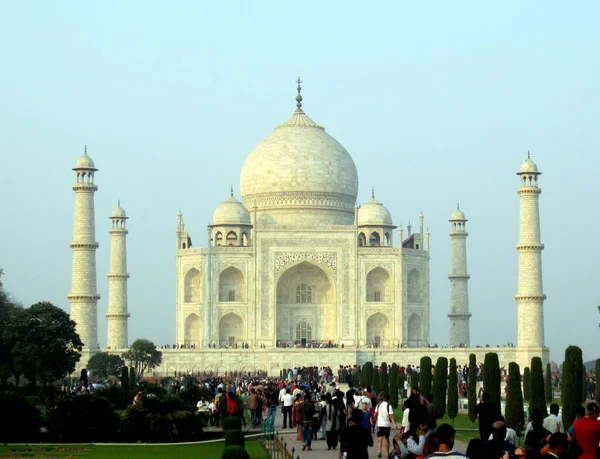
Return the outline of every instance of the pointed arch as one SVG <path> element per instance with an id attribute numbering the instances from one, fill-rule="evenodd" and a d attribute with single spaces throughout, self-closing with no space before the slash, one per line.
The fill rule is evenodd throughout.
<path id="1" fill-rule="evenodd" d="M 359 247 L 364 247 L 367 245 L 366 238 L 364 232 L 359 233 L 358 242 Z"/>
<path id="2" fill-rule="evenodd" d="M 186 274 L 184 280 L 184 302 L 189 303 L 191 302 L 196 303 L 202 302 L 202 278 L 201 274 L 198 269 L 192 267 Z"/>
<path id="3" fill-rule="evenodd" d="M 222 271 L 219 277 L 219 302 L 245 302 L 246 289 L 244 274 L 237 268 L 233 267 L 229 267 Z"/>
<path id="4" fill-rule="evenodd" d="M 386 232 L 384 236 L 384 242 L 386 247 L 392 247 L 392 236 L 390 232 Z"/>
<path id="5" fill-rule="evenodd" d="M 414 313 L 408 318 L 407 324 L 407 334 L 406 334 L 409 347 L 418 347 L 423 345 L 422 340 L 423 333 L 422 332 L 422 322 L 421 318 L 418 314 Z"/>
<path id="6" fill-rule="evenodd" d="M 215 235 L 215 245 L 218 246 L 223 245 L 223 235 L 219 230 Z"/>
<path id="7" fill-rule="evenodd" d="M 407 287 L 407 302 L 417 303 L 422 301 L 423 287 L 422 277 L 420 271 L 415 268 L 408 272 Z"/>
<path id="8" fill-rule="evenodd" d="M 392 302 L 393 300 L 392 286 L 391 277 L 388 271 L 381 267 L 373 268 L 367 275 L 366 282 L 366 302 Z"/>
<path id="9" fill-rule="evenodd" d="M 186 318 L 184 325 L 184 344 L 189 345 L 199 345 L 201 342 L 201 322 L 199 316 L 193 313 Z"/>
<path id="10" fill-rule="evenodd" d="M 226 245 L 237 245 L 238 240 L 237 235 L 235 232 L 236 231 L 229 231 L 226 236 Z"/>
<path id="11" fill-rule="evenodd" d="M 249 242 L 248 233 L 244 231 L 242 234 L 242 241 L 241 239 L 242 245 L 243 247 L 247 247 L 249 244 Z"/>
<path id="12" fill-rule="evenodd" d="M 389 345 L 392 339 L 391 332 L 391 327 L 390 320 L 382 313 L 378 312 L 369 317 L 366 324 L 367 334 L 367 343 L 368 343 L 377 347 L 384 347 Z"/>
<path id="13" fill-rule="evenodd" d="M 225 347 L 226 344 L 231 347 L 234 343 L 240 345 L 246 341 L 246 331 L 244 326 L 244 322 L 240 316 L 231 312 L 224 315 L 219 322 L 219 343 L 221 347 Z"/>
<path id="14" fill-rule="evenodd" d="M 372 247 L 379 247 L 381 244 L 381 239 L 379 233 L 375 231 L 373 231 L 370 236 L 369 241 L 369 245 Z"/>

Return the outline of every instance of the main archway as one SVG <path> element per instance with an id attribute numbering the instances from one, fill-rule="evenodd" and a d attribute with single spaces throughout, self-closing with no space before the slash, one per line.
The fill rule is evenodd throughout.
<path id="1" fill-rule="evenodd" d="M 390 321 L 383 313 L 376 313 L 368 318 L 366 326 L 367 332 L 367 343 L 377 348 L 386 347 L 390 345 L 391 335 L 391 330 Z"/>
<path id="2" fill-rule="evenodd" d="M 233 347 L 236 345 L 241 346 L 246 340 L 246 336 L 244 323 L 241 317 L 234 313 L 228 313 L 222 317 L 219 322 L 219 347 Z"/>
<path id="3" fill-rule="evenodd" d="M 337 325 L 337 312 L 334 282 L 323 269 L 309 262 L 304 261 L 290 268 L 281 275 L 277 283 L 276 326 L 276 339 L 279 345 L 302 346 L 312 342 L 338 342 Z"/>

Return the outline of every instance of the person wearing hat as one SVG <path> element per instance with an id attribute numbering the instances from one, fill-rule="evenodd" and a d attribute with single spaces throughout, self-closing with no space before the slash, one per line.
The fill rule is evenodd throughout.
<path id="1" fill-rule="evenodd" d="M 341 459 L 345 456 L 346 459 L 368 459 L 368 447 L 373 446 L 373 440 L 370 431 L 361 426 L 361 424 L 363 417 L 363 412 L 357 409 L 352 412 L 348 428 L 344 429 L 341 435 L 340 451 L 339 458 Z"/>
<path id="2" fill-rule="evenodd" d="M 597 419 L 599 414 L 599 408 L 597 404 L 592 402 L 587 405 L 586 410 L 585 417 L 576 419 L 573 424 L 574 436 L 583 452 L 579 457 L 581 459 L 596 459 L 596 453 L 598 449 L 600 441 L 600 420 Z"/>

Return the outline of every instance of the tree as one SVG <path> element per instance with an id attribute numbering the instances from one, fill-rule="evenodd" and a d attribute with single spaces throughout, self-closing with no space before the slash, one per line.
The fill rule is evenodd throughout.
<path id="1" fill-rule="evenodd" d="M 136 339 L 129 350 L 123 354 L 123 358 L 130 363 L 130 368 L 133 368 L 137 379 L 138 380 L 142 379 L 146 370 L 151 370 L 160 365 L 162 361 L 162 354 L 151 341 L 144 339 Z"/>
<path id="2" fill-rule="evenodd" d="M 530 391 L 529 412 L 532 413 L 537 409 L 539 409 L 545 418 L 547 415 L 547 407 L 545 399 L 545 393 L 543 371 L 542 361 L 540 357 L 533 357 L 531 361 L 531 384 Z"/>
<path id="3" fill-rule="evenodd" d="M 498 355 L 495 353 L 487 353 L 484 358 L 484 368 L 483 381 L 484 391 L 489 394 L 489 401 L 495 405 L 498 412 L 500 412 L 501 406 L 501 378 Z"/>
<path id="4" fill-rule="evenodd" d="M 436 408 L 436 415 L 438 419 L 443 417 L 446 411 L 446 399 L 447 385 L 448 365 L 448 361 L 446 357 L 439 357 L 437 360 L 434 371 L 433 384 L 433 402 Z"/>
<path id="5" fill-rule="evenodd" d="M 61 378 L 74 371 L 75 367 L 81 356 L 80 352 L 83 345 L 75 329 L 76 325 L 65 311 L 48 302 L 39 302 L 17 314 L 13 323 L 13 338 L 16 345 L 12 350 L 11 355 L 16 367 L 25 375 L 33 386 L 39 380 L 43 385 Z"/>
<path id="6" fill-rule="evenodd" d="M 419 375 L 417 372 L 416 368 L 413 368 L 411 373 L 410 374 L 410 386 L 411 390 L 420 388 L 419 387 Z"/>
<path id="7" fill-rule="evenodd" d="M 582 392 L 581 403 L 584 404 L 587 400 L 587 373 L 585 365 L 582 365 Z"/>
<path id="8" fill-rule="evenodd" d="M 553 395 L 552 376 L 551 367 L 550 363 L 547 363 L 546 367 L 545 382 L 545 392 L 546 402 L 550 404 L 553 400 Z"/>
<path id="9" fill-rule="evenodd" d="M 395 410 L 398 406 L 398 367 L 396 363 L 393 363 L 391 369 L 389 377 L 389 385 L 390 403 Z"/>
<path id="10" fill-rule="evenodd" d="M 5 290 L 3 286 L 1 278 L 3 272 L 0 268 L 0 384 L 4 384 L 9 377 L 13 375 L 17 381 L 21 373 L 20 369 L 15 366 L 14 354 L 11 352 L 17 344 L 12 326 L 15 322 L 17 316 L 24 310 L 21 306 L 13 301 Z"/>
<path id="11" fill-rule="evenodd" d="M 523 394 L 525 402 L 530 400 L 531 377 L 531 372 L 529 367 L 525 367 L 523 377 Z"/>
<path id="12" fill-rule="evenodd" d="M 380 390 L 386 392 L 384 393 L 389 393 L 388 380 L 388 371 L 387 364 L 388 363 L 384 362 L 381 364 L 380 371 Z"/>
<path id="13" fill-rule="evenodd" d="M 121 372 L 121 387 L 125 392 L 129 392 L 130 387 L 129 380 L 129 370 L 127 366 L 123 366 Z"/>
<path id="14" fill-rule="evenodd" d="M 595 368 L 596 382 L 597 382 L 595 398 L 596 403 L 600 404 L 600 359 L 597 359 L 595 363 Z"/>
<path id="15" fill-rule="evenodd" d="M 561 397 L 562 401 L 562 418 L 565 429 L 568 429 L 572 424 L 575 418 L 575 411 L 577 407 L 581 405 L 581 394 L 582 386 L 581 382 L 583 362 L 581 349 L 576 346 L 569 346 L 565 351 L 565 359 L 563 365 Z"/>
<path id="16" fill-rule="evenodd" d="M 448 385 L 448 400 L 447 413 L 451 420 L 454 426 L 454 419 L 458 414 L 458 391 L 457 368 L 456 359 L 452 358 L 450 360 L 449 372 Z"/>
<path id="17" fill-rule="evenodd" d="M 111 354 L 107 352 L 98 352 L 89 359 L 87 367 L 88 371 L 92 373 L 93 376 L 98 376 L 103 378 L 107 378 L 111 376 L 117 377 L 121 375 L 122 368 L 125 364 L 124 360 L 119 355 Z"/>
<path id="18" fill-rule="evenodd" d="M 428 356 L 423 356 L 420 361 L 419 387 L 421 394 L 426 397 L 427 395 L 431 394 L 432 378 L 432 359 Z"/>
<path id="19" fill-rule="evenodd" d="M 470 354 L 469 359 L 469 367 L 467 387 L 468 405 L 468 414 L 472 424 L 477 419 L 477 415 L 475 412 L 475 408 L 477 405 L 477 363 L 475 354 Z"/>
<path id="20" fill-rule="evenodd" d="M 403 398 L 406 396 L 404 386 L 405 386 L 406 376 L 403 372 L 399 372 L 398 375 L 398 387 L 402 397 Z"/>
<path id="21" fill-rule="evenodd" d="M 370 362 L 366 362 L 361 373 L 361 387 L 366 388 L 370 387 L 373 377 L 373 363 L 369 361 Z"/>
<path id="22" fill-rule="evenodd" d="M 379 393 L 380 389 L 379 374 L 378 369 L 379 368 L 375 367 L 372 372 L 372 377 L 371 384 L 373 391 L 377 394 Z"/>
<path id="23" fill-rule="evenodd" d="M 508 388 L 506 397 L 505 414 L 506 425 L 509 427 L 514 429 L 519 433 L 524 424 L 524 407 L 523 396 L 521 386 L 521 378 L 519 366 L 516 362 L 510 362 L 509 365 Z"/>

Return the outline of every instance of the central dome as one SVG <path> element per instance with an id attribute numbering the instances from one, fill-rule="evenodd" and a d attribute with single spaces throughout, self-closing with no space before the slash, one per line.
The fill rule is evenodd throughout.
<path id="1" fill-rule="evenodd" d="M 240 188 L 243 202 L 254 218 L 253 211 L 255 207 L 259 224 L 307 225 L 354 224 L 354 210 L 358 189 L 358 177 L 356 167 L 350 155 L 342 145 L 306 115 L 301 108 L 301 95 L 298 107 L 291 117 L 257 145 L 248 156 L 242 169 Z"/>

